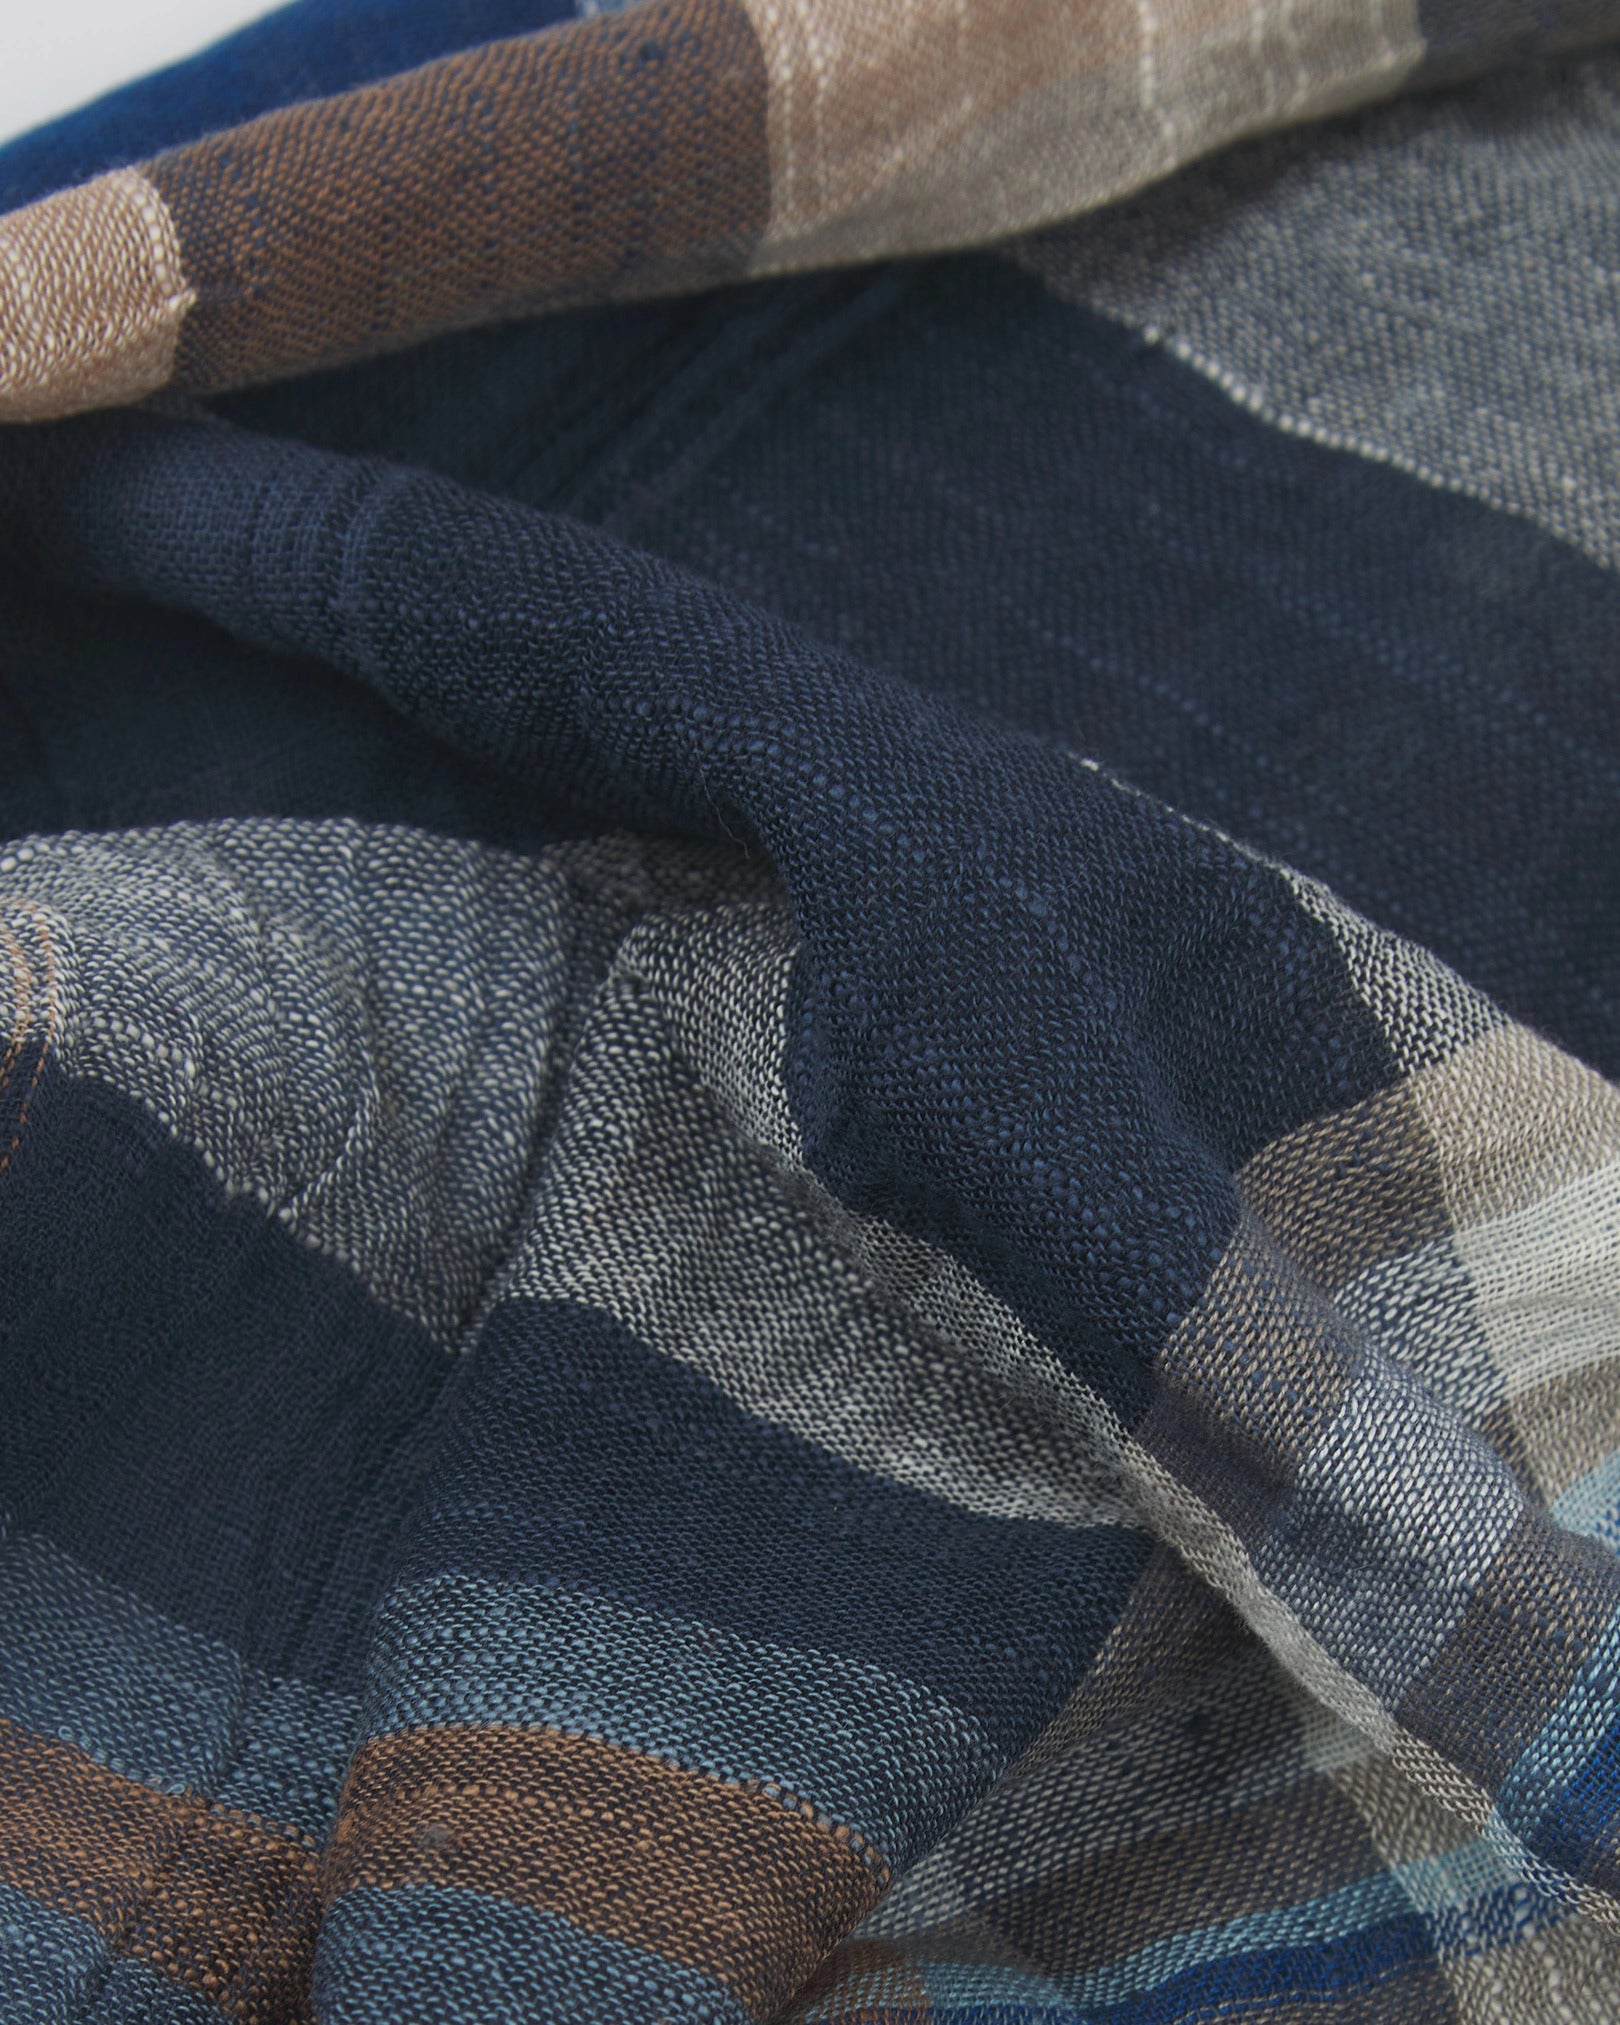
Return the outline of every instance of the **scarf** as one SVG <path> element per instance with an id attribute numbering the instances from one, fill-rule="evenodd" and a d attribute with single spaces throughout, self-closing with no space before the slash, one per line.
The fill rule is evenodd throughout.
<path id="1" fill-rule="evenodd" d="M 638 0 L 296 0 L 206 52 L 0 149 L 0 1018 L 0 2018 L 48 2025 L 1612 2025 L 1620 2007 L 1620 280 L 1620 6 L 1601 0 Z"/>

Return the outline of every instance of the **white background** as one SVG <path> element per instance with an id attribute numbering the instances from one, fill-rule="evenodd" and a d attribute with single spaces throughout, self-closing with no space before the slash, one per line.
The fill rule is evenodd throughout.
<path id="1" fill-rule="evenodd" d="M 10 137 L 191 52 L 270 9 L 274 0 L 0 0 L 0 140 Z"/>

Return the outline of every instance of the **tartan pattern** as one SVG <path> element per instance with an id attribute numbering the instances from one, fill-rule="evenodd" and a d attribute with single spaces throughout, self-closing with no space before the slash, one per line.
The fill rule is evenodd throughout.
<path id="1" fill-rule="evenodd" d="M 875 380 L 912 280 L 886 272 L 627 323 L 553 321 L 281 392 L 287 441 L 188 409 L 17 430 L 0 447 L 1 594 L 90 681 L 91 817 L 0 848 L 0 1978 L 25 2017 L 369 2025 L 405 2018 L 809 2025 L 1133 2025 L 1223 2017 L 1599 2025 L 1620 1999 L 1620 1097 L 1603 1075 L 1604 958 L 1560 926 L 1583 1060 L 1382 922 L 1412 911 L 1417 874 L 1375 921 L 1231 820 L 1183 812 L 988 686 L 969 703 L 864 642 L 855 602 L 796 629 L 722 532 L 747 468 L 827 397 L 819 371 Z M 999 238 L 1098 206 L 1237 136 L 1612 32 L 1603 6 L 931 9 L 652 0 L 467 47 L 424 18 L 416 71 L 312 50 L 340 98 L 264 81 L 247 125 L 222 118 L 0 222 L 9 311 L 0 380 L 12 420 L 246 384 L 502 318 Z M 1202 375 L 1211 460 L 1246 476 L 1302 414 L 1245 382 L 1293 300 L 1253 276 L 1314 271 L 1291 218 L 1311 144 L 1293 138 L 958 270 L 1021 328 L 1058 331 L 1041 387 L 1130 358 L 1130 406 L 1160 422 L 1166 341 Z M 546 343 L 653 353 L 653 397 L 632 376 L 598 464 L 532 402 L 507 481 L 485 488 L 316 444 L 334 414 L 363 434 L 419 369 L 460 405 L 429 463 L 463 457 Z M 1349 231 L 1413 179 L 1455 199 L 1471 104 L 1532 105 L 1546 132 L 1488 164 L 1511 188 L 1570 143 L 1603 58 L 1341 129 Z M 1562 488 L 1511 442 L 1468 504 L 1500 509 L 1505 607 L 1553 564 L 1537 519 L 1603 571 L 1613 543 L 1597 481 Z M 180 714 L 221 718 L 215 762 L 187 770 L 96 731 L 133 653 L 206 670 Z M 627 525 L 665 490 L 724 585 L 520 497 L 554 432 L 575 497 Z M 927 391 L 839 539 L 884 541 L 887 499 L 951 489 L 930 457 L 949 426 Z M 1469 454 L 1454 410 L 1309 472 L 1337 486 Z M 1574 743 L 1558 696 L 1523 702 L 1538 789 L 1501 819 L 1529 851 Z M 996 534 L 973 611 L 1005 606 L 1012 487 L 990 469 L 970 505 Z M 774 343 L 763 385 L 727 406 L 694 333 L 714 315 L 722 370 Z M 1306 739 L 1263 656 L 1245 696 L 1255 738 Z M 890 579 L 902 634 L 941 593 L 926 541 Z M 1549 367 L 1537 397 L 1571 441 L 1592 389 Z M 1337 394 L 1368 428 L 1360 329 Z M 798 547 L 818 561 L 816 474 L 804 464 Z M 1223 208 L 1259 166 L 1277 188 L 1251 218 Z M 935 359 L 967 356 L 977 325 L 929 326 Z M 1078 304 L 1134 324 L 1147 340 L 1094 337 Z M 209 669 L 259 699 L 238 723 Z M 1355 611 L 1390 624 L 1360 563 Z"/>
<path id="2" fill-rule="evenodd" d="M 1617 151 L 1614 52 L 1601 49 L 1586 60 L 1487 76 L 1467 92 L 1404 100 L 1337 128 L 1277 137 L 1236 151 L 1129 204 L 1021 242 L 1012 253 L 1060 294 L 1153 335 L 1236 399 L 1291 431 L 1420 473 L 1429 483 L 1475 496 L 1523 516 L 1612 568 L 1615 558 L 1613 421 L 1600 392 L 1611 361 L 1602 272 L 1611 230 L 1604 195 Z M 1477 205 L 1472 235 L 1462 242 L 1450 225 L 1459 199 Z M 1473 342 L 1483 302 L 1501 341 L 1484 352 Z"/>
<path id="3" fill-rule="evenodd" d="M 908 917 L 850 918 L 819 863 L 849 845 L 786 824 L 795 795 L 830 806 L 800 748 L 830 696 L 845 715 L 844 765 L 893 752 L 888 689 L 842 687 L 831 665 L 691 584 L 679 624 L 729 648 L 689 661 L 653 581 L 645 650 L 624 634 L 610 703 L 643 742 L 641 790 L 602 706 L 540 696 L 550 729 L 502 728 L 503 748 L 686 812 L 683 764 L 769 836 L 804 942 L 746 862 L 562 857 L 446 888 L 458 918 L 501 917 L 503 877 L 587 906 L 590 989 L 552 1042 L 546 1152 L 518 1226 L 491 1200 L 469 1199 L 456 1227 L 501 1226 L 509 1265 L 479 1306 L 471 1369 L 398 1585 L 380 1608 L 375 1676 L 325 1875 L 326 1893 L 484 1892 L 703 1977 L 712 2014 L 771 2015 L 897 1872 L 916 1867 L 979 1793 L 1006 1804 L 1002 1773 L 1110 1669 L 1106 1632 L 1142 1567 L 1142 1524 L 1170 1542 L 1342 1728 L 1473 1833 L 1465 1897 L 1396 1868 L 1331 1779 L 1316 1804 L 1218 1818 L 1261 1871 L 1206 1857 L 1223 1975 L 1257 1951 L 1403 1928 L 1396 1980 L 1444 1981 L 1411 1892 L 1442 1893 L 1432 1916 L 1483 1918 L 1477 1895 L 1531 1893 L 1539 1925 L 1611 1916 L 1607 1753 L 1620 1570 L 1608 1548 L 1559 1530 L 1480 1430 L 1513 1394 L 1516 1312 L 1600 1299 L 1591 1353 L 1612 1339 L 1612 1289 L 1568 1269 L 1595 1229 L 1565 1198 L 1614 1191 L 1620 1099 L 1435 964 L 1305 882 L 1070 759 L 911 717 L 917 771 L 990 808 L 999 769 L 1025 783 L 1012 860 L 989 858 L 981 901 L 1036 967 L 1122 963 L 1071 910 L 1076 848 L 1156 880 L 1170 923 L 1231 920 L 1284 1009 L 1284 1080 L 1270 1039 L 1198 1128 L 1230 1177 L 1161 1121 L 1133 1155 L 1172 1204 L 1167 1224 L 1074 1254 L 1121 1337 L 1148 1347 L 1151 1386 L 1102 1364 L 1032 1273 L 1044 1229 L 1015 1190 L 980 1197 L 1007 1233 L 994 1253 L 875 1215 L 850 1142 L 817 1097 L 820 1051 L 849 1048 L 821 998 L 830 953 L 865 946 L 857 992 L 879 1006 Z M 180 424 L 91 431 L 15 478 L 39 553 L 105 590 L 138 576 L 289 645 L 329 626 L 311 532 L 375 576 L 369 611 L 420 610 L 413 575 L 429 558 L 478 598 L 477 559 L 521 555 L 545 627 L 633 567 L 616 548 L 438 483 Z M 155 893 L 165 907 L 235 863 L 266 898 L 214 912 L 272 919 L 243 948 L 301 944 L 362 866 L 378 867 L 359 974 L 384 976 L 420 939 L 391 897 L 416 845 L 176 834 L 25 848 L 8 861 L 17 898 L 56 928 L 61 1073 L 117 1082 L 173 1134 L 184 1112 L 93 1052 L 151 1052 L 97 978 L 96 938 L 123 935 L 147 856 L 178 853 Z M 1160 1948 L 1150 1846 L 1107 1965 L 1034 1939 L 1013 1899 L 1009 1945 L 1046 1981 L 1008 2000 L 1095 2015 L 1204 1969 Z M 247 606 L 216 572 L 197 578 L 164 494 L 208 472 L 210 543 L 263 520 L 268 485 L 286 495 L 297 565 L 272 574 L 262 547 Z M 1452 1295 L 1485 1330 L 1485 1365 L 1447 1373 L 1456 1403 L 1412 1368 L 1402 1272 L 1449 1244 Z M 649 1833 L 717 1909 L 733 1862 L 781 1895 L 772 1917 L 753 1892 L 703 1941 L 649 1877 L 630 1920 L 593 1896 L 591 1861 L 618 1877 Z M 384 630 L 325 637 L 368 678 L 464 695 L 482 623 L 398 659 Z M 914 982 L 900 1032 L 927 1020 L 991 1082 L 1046 1014 L 1026 980 L 1005 1033 Z M 1002 1390 L 1047 1428 L 1065 1498 L 990 1499 Z M 942 1162 L 958 1158 L 913 1093 L 931 1054 L 859 1042 L 841 1077 L 882 1076 L 891 1118 L 917 1117 Z M 885 1407 L 816 1360 L 886 1309 L 885 1344 L 856 1358 L 901 1387 Z M 911 794 L 883 764 L 844 790 L 857 833 L 918 849 L 877 797 Z M 1116 1259 L 1151 1241 L 1207 1265 L 1177 1309 Z M 574 1648 L 589 1624 L 590 1665 L 526 1690 L 522 1653 Z M 1207 998 L 1229 958 L 1190 983 L 1243 1057 L 1256 1012 Z M 156 1056 L 196 1086 L 194 1136 L 210 1097 L 168 1015 Z M 575 1848 L 561 1825 L 577 1803 L 595 1838 L 530 1878 L 518 1851 Z M 1118 1209 L 1082 1167 L 1065 1185 L 1077 1226 Z M 403 1046 L 441 1050 L 446 1021 L 415 994 Z M 348 1209 L 396 1231 L 402 1212 L 347 1182 Z M 1411 1308 L 1454 1350 L 1455 1317 L 1434 1313 L 1431 1271 Z M 133 931 L 138 950 L 210 945 L 168 927 Z M 784 1213 L 804 1224 L 773 1271 L 767 1231 Z M 518 1807 L 503 1841 L 476 1794 L 500 1791 Z M 1152 1073 L 1197 1089 L 1177 1039 Z M 732 732 L 683 730 L 728 722 L 725 683 L 754 700 Z M 323 1976 L 350 1987 L 339 1917 Z M 813 1725 L 832 1700 L 850 1727 L 818 1747 Z M 596 1539 L 586 1514 L 605 1497 L 624 1532 Z M 671 1700 L 699 1652 L 714 1689 Z M 914 1460 L 876 1444 L 885 1424 L 921 1443 Z M 909 1382 L 896 1330 L 931 1348 Z M 588 895 L 632 891 L 640 925 Z M 506 950 L 511 933 L 478 927 L 469 949 Z M 288 1202 L 313 1219 L 320 1192 L 306 1179 Z M 1380 1291 L 1364 1327 L 1354 1294 L 1373 1275 Z M 696 1781 L 690 1828 L 669 1780 Z M 320 1089 L 313 1062 L 273 1087 Z M 667 697 L 671 656 L 696 693 Z M 1179 1236 L 1187 1190 L 1207 1221 Z M 879 1304 L 857 1325 L 827 1302 Z"/>
<path id="4" fill-rule="evenodd" d="M 418 69 L 273 111 L 28 206 L 0 226 L 9 350 L 0 354 L 0 420 L 25 420 L 118 404 L 164 388 L 208 393 L 383 350 L 445 328 L 541 308 L 701 287 L 718 279 L 989 242 L 1113 201 L 1230 141 L 1388 95 L 1422 72 L 1464 69 L 1530 48 L 1600 40 L 1615 24 L 1607 7 L 1505 8 L 1465 29 L 1418 6 L 1323 0 L 1201 9 L 1123 0 L 934 0 L 900 14 L 835 0 L 646 0 L 629 14 L 603 13 L 437 57 Z M 139 220 L 152 249 L 131 256 L 133 221 Z"/>

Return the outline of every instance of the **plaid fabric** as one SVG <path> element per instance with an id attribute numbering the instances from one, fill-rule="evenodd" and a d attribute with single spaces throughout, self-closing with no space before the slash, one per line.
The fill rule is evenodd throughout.
<path id="1" fill-rule="evenodd" d="M 400 76 L 361 81 L 388 58 L 361 47 L 329 52 L 319 8 L 308 8 L 315 51 L 303 90 L 356 80 L 350 91 L 288 103 L 27 207 L 3 227 L 5 350 L 0 352 L 0 420 L 30 420 L 133 400 L 168 386 L 207 393 L 390 347 L 442 328 L 529 309 L 697 287 L 710 280 L 990 241 L 1112 200 L 1237 137 L 1389 94 L 1413 77 L 1606 34 L 1612 11 L 1589 0 L 1532 9 L 1504 3 L 1479 18 L 1406 0 L 1277 0 L 1274 6 L 1161 7 L 1139 0 L 933 0 L 898 12 L 834 0 L 647 0 L 628 19 L 607 13 L 446 53 Z M 211 96 L 226 121 L 251 108 L 233 73 L 261 56 L 252 34 L 232 63 L 208 65 L 126 112 L 80 122 L 20 164 L 21 176 L 72 172 L 143 129 L 209 121 Z M 455 31 L 432 7 L 393 58 L 430 54 Z M 269 30 L 271 68 L 289 29 Z"/>
<path id="2" fill-rule="evenodd" d="M 304 4 L 10 152 L 0 379 L 15 427 L 0 442 L 0 835 L 0 1988 L 17 2020 L 1166 2025 L 1221 2019 L 1608 2025 L 1620 2008 L 1620 781 L 1611 375 L 1620 56 L 1557 54 L 1620 31 L 1603 6 L 844 10 L 668 0 L 581 18 Z M 1301 122 L 1414 82 L 1452 86 L 1314 130 Z M 1105 208 L 1245 131 L 1294 124 Z"/>

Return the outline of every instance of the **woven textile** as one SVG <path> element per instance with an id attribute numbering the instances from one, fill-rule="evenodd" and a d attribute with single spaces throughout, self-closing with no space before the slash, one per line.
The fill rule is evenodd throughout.
<path id="1" fill-rule="evenodd" d="M 637 1 L 307 0 L 0 153 L 0 1299 L 0 2021 L 41 2025 L 1611 2025 L 1620 2014 L 1620 236 L 1620 5 L 1402 0 Z"/>

